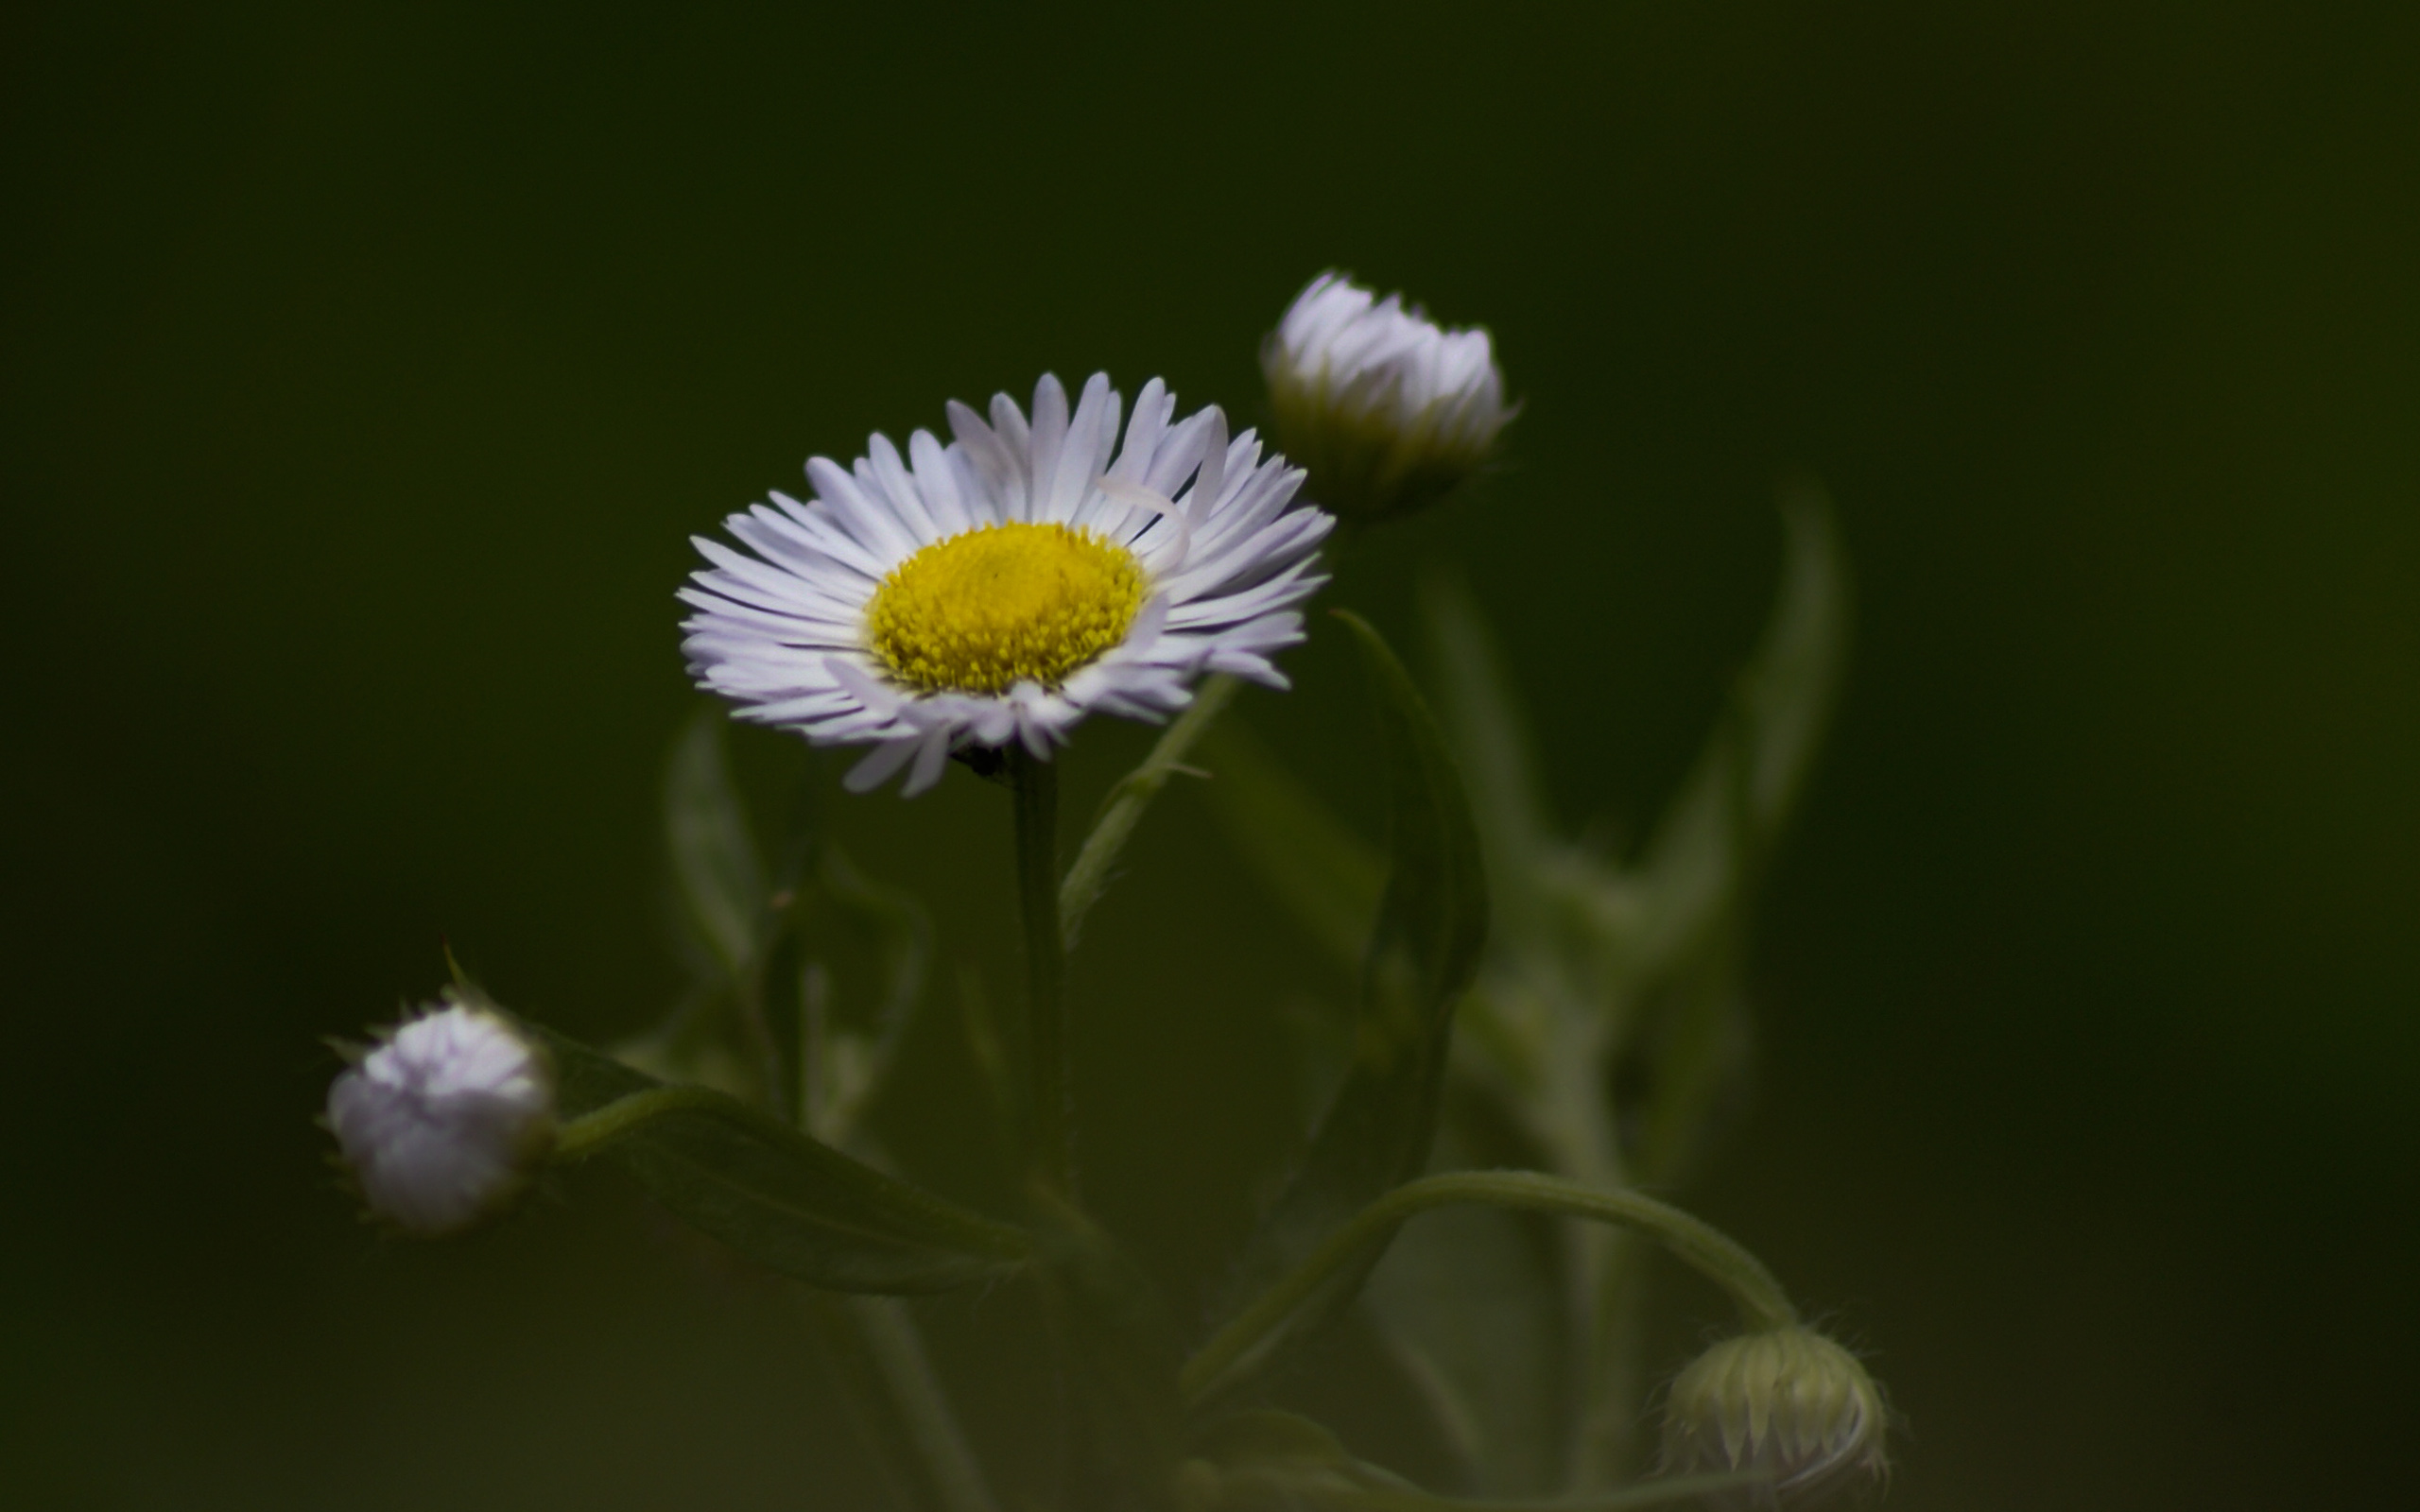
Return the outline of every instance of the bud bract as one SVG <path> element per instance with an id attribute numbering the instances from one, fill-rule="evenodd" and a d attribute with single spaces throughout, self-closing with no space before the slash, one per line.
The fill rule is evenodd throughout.
<path id="1" fill-rule="evenodd" d="M 456 1002 L 431 1005 L 393 1029 L 333 1082 L 325 1120 L 372 1213 L 408 1233 L 429 1238 L 458 1231 L 508 1206 L 553 1145 L 556 1100 L 551 1068 L 542 1048 L 495 1012 Z"/>
<path id="2" fill-rule="evenodd" d="M 1511 414 L 1489 334 L 1482 328 L 1444 330 L 1393 294 L 1382 299 L 1331 271 L 1305 287 L 1263 346 L 1262 361 L 1271 398 L 1274 431 L 1285 455 L 1308 472 L 1307 495 L 1345 518 L 1370 522 L 1423 508 L 1452 490 L 1486 460 Z"/>
<path id="3" fill-rule="evenodd" d="M 1813 1507 L 1843 1490 L 1877 1480 L 1887 1471 L 1887 1411 L 1878 1387 L 1858 1359 L 1841 1345 L 1809 1329 L 1795 1326 L 1732 1337 L 1712 1347 L 1685 1368 L 1668 1388 L 1663 1434 L 1664 1469 L 1674 1474 L 1730 1471 L 1761 1472 L 1771 1477 L 1772 1496 L 1785 1507 Z M 1737 1499 L 1739 1506 L 1771 1505 L 1759 1494 Z"/>

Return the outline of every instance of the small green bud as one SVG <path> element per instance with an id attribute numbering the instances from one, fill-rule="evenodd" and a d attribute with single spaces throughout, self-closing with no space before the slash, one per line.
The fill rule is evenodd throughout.
<path id="1" fill-rule="evenodd" d="M 1308 472 L 1307 496 L 1345 520 L 1366 524 L 1412 512 L 1443 498 L 1485 462 L 1512 412 L 1485 329 L 1443 329 L 1392 294 L 1382 301 L 1338 274 L 1328 272 L 1307 285 L 1263 345 L 1262 362 L 1270 395 L 1274 434 L 1287 457 Z"/>
<path id="2" fill-rule="evenodd" d="M 1857 1358 L 1841 1346 L 1810 1329 L 1795 1326 L 1733 1337 L 1713 1346 L 1683 1370 L 1668 1388 L 1663 1433 L 1664 1469 L 1673 1474 L 1752 1470 L 1772 1476 L 1773 1494 L 1782 1507 L 1814 1507 L 1840 1492 L 1878 1481 L 1887 1473 L 1887 1412 L 1879 1388 Z M 1740 1507 L 1770 1503 L 1752 1497 L 1738 1500 Z"/>

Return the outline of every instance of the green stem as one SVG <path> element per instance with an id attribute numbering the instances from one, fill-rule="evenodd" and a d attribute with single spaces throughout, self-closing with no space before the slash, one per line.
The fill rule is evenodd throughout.
<path id="1" fill-rule="evenodd" d="M 1112 790 L 1093 829 L 1060 888 L 1059 902 L 1064 949 L 1074 950 L 1085 917 L 1106 889 L 1110 871 L 1142 816 L 1170 777 L 1184 769 L 1184 759 L 1232 701 L 1242 685 L 1238 678 L 1220 673 L 1204 679 L 1185 712 L 1164 731 L 1148 757 Z"/>
<path id="2" fill-rule="evenodd" d="M 1463 1172 L 1426 1177 L 1396 1188 L 1365 1208 L 1227 1325 L 1184 1367 L 1180 1384 L 1188 1402 L 1200 1402 L 1248 1367 L 1283 1335 L 1287 1321 L 1333 1278 L 1359 1262 L 1365 1249 L 1385 1245 L 1403 1222 L 1423 1211 L 1444 1206 L 1471 1203 L 1626 1226 L 1645 1231 L 1681 1260 L 1724 1289 L 1751 1330 L 1772 1330 L 1796 1322 L 1795 1309 L 1772 1275 L 1751 1253 L 1712 1227 L 1668 1204 L 1627 1191 L 1597 1191 L 1551 1177 L 1527 1172 Z"/>
<path id="3" fill-rule="evenodd" d="M 1008 767 L 1013 784 L 1017 884 L 1028 968 L 1031 1103 L 1029 1168 L 1033 1177 L 1046 1192 L 1072 1200 L 1074 1175 L 1068 1040 L 1063 994 L 1064 947 L 1060 917 L 1057 849 L 1057 773 L 1054 765 L 1012 746 Z"/>

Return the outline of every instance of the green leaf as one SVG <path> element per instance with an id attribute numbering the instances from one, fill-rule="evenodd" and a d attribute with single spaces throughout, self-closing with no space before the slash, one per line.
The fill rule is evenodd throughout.
<path id="1" fill-rule="evenodd" d="M 1240 689 L 1240 679 L 1229 674 L 1216 674 L 1200 684 L 1189 706 L 1163 733 L 1145 761 L 1115 784 L 1104 799 L 1094 826 L 1062 882 L 1059 907 L 1063 949 L 1072 952 L 1079 941 L 1086 916 L 1107 888 L 1115 864 L 1146 810 L 1172 776 L 1189 769 L 1183 764 L 1193 746 L 1209 731 Z"/>
<path id="2" fill-rule="evenodd" d="M 1756 876 L 1803 786 L 1838 693 L 1848 652 L 1853 600 L 1848 566 L 1828 499 L 1818 485 L 1801 482 L 1781 499 L 1786 548 L 1777 595 L 1759 646 L 1735 684 L 1730 709 L 1655 831 L 1640 866 L 1636 971 L 1647 978 L 1671 969 L 1737 923 Z"/>
<path id="3" fill-rule="evenodd" d="M 1230 720 L 1210 734 L 1203 749 L 1215 776 L 1205 786 L 1234 843 L 1281 903 L 1288 906 L 1318 944 L 1347 968 L 1357 967 L 1365 958 L 1372 926 L 1386 882 L 1386 863 L 1380 852 L 1341 823 L 1239 722 Z"/>
<path id="4" fill-rule="evenodd" d="M 1024 1231 L 980 1216 L 851 1158 L 724 1094 L 706 1088 L 671 1088 L 582 1043 L 522 1020 L 547 1046 L 555 1060 L 565 1153 L 579 1145 L 586 1115 L 609 1123 L 639 1094 L 669 1091 L 665 1109 L 635 1118 L 588 1143 L 629 1172 L 666 1211 L 767 1268 L 820 1286 L 850 1292 L 909 1294 L 942 1291 L 1018 1270 L 1031 1249 Z"/>
<path id="5" fill-rule="evenodd" d="M 678 738 L 667 766 L 664 796 L 664 816 L 668 850 L 685 920 L 725 973 L 735 979 L 745 974 L 755 955 L 767 895 L 764 868 L 729 770 L 724 745 L 724 715 L 716 706 L 700 706 Z"/>
<path id="6" fill-rule="evenodd" d="M 1852 611 L 1850 574 L 1828 501 L 1817 485 L 1802 482 L 1784 494 L 1785 552 L 1779 590 L 1759 647 L 1735 685 L 1730 709 L 1654 833 L 1634 878 L 1636 906 L 1624 954 L 1631 993 L 1656 995 L 1661 1008 L 1626 1028 L 1625 1057 L 1642 1070 L 1643 1091 L 1624 1112 L 1636 1141 L 1631 1163 L 1636 1178 L 1663 1183 L 1678 1178 L 1703 1144 L 1715 1107 L 1745 1058 L 1751 1027 L 1739 988 L 1740 959 L 1757 885 L 1815 756 L 1846 664 Z"/>
<path id="7" fill-rule="evenodd" d="M 1357 638 L 1374 686 L 1389 816 L 1390 871 L 1366 958 L 1351 1062 L 1292 1180 L 1260 1225 L 1236 1273 L 1235 1296 L 1247 1297 L 1289 1269 L 1379 1195 L 1422 1173 L 1434 1134 L 1455 1007 L 1472 983 L 1487 933 L 1486 890 L 1477 836 L 1453 759 L 1409 674 L 1374 628 L 1355 616 L 1339 614 Z M 1287 1343 L 1305 1338 L 1343 1312 L 1383 1249 L 1379 1245 L 1337 1275 L 1288 1331 Z"/>
<path id="8" fill-rule="evenodd" d="M 1539 786 L 1536 762 L 1523 716 L 1494 638 L 1476 601 L 1460 578 L 1440 571 L 1423 582 L 1422 599 L 1442 692 L 1439 704 L 1443 723 L 1468 781 L 1474 816 L 1493 888 L 1497 932 L 1514 931 L 1524 937 L 1536 933 L 1541 907 L 1535 873 L 1554 825 Z"/>
<path id="9" fill-rule="evenodd" d="M 861 954 L 870 954 L 880 984 L 876 1004 L 864 1029 L 841 1022 L 814 1000 L 833 986 L 828 976 L 817 982 L 822 962 L 810 960 L 802 970 L 799 991 L 802 1012 L 801 1052 L 809 1085 L 802 1091 L 810 1129 L 832 1143 L 846 1143 L 886 1085 L 899 1047 L 924 997 L 935 949 L 936 931 L 930 914 L 911 892 L 879 883 L 862 872 L 836 843 L 822 844 L 817 876 L 821 897 L 832 904 L 825 929 L 840 928 Z"/>
<path id="10" fill-rule="evenodd" d="M 1468 1473 L 1473 1490 L 1495 1495 L 1541 1494 L 1555 1484 L 1564 1425 L 1557 1384 L 1567 1366 L 1551 1264 L 1517 1217 L 1498 1211 L 1472 1208 L 1445 1211 L 1399 1234 L 1371 1279 L 1365 1299 L 1381 1333 Z"/>
<path id="11" fill-rule="evenodd" d="M 1191 1493 L 1183 1504 L 1211 1512 L 1642 1512 L 1649 1508 L 1684 1506 L 1725 1494 L 1748 1493 L 1749 1504 L 1764 1505 L 1770 1498 L 1771 1478 L 1760 1473 L 1710 1475 L 1644 1481 L 1613 1492 L 1547 1501 L 1468 1500 L 1440 1496 L 1420 1489 L 1396 1474 L 1358 1459 L 1323 1425 L 1293 1414 L 1264 1409 L 1224 1415 L 1197 1435 L 1194 1458 L 1179 1484 Z"/>
<path id="12" fill-rule="evenodd" d="M 1183 1480 L 1192 1482 L 1186 1503 L 1226 1512 L 1307 1512 L 1337 1504 L 1333 1499 L 1374 1484 L 1401 1486 L 1400 1480 L 1358 1462 L 1330 1430 L 1311 1419 L 1281 1410 L 1260 1408 L 1222 1414 L 1196 1431 L 1189 1448 L 1193 1456 Z"/>
<path id="13" fill-rule="evenodd" d="M 1083 1214 L 1046 1194 L 1032 1275 L 1051 1317 L 1053 1332 L 1069 1354 L 1077 1452 L 1072 1457 L 1086 1480 L 1067 1489 L 1066 1503 L 1079 1506 L 1145 1506 L 1158 1504 L 1177 1462 L 1183 1409 L 1176 1385 L 1182 1352 L 1159 1292 L 1111 1238 Z"/>
<path id="14" fill-rule="evenodd" d="M 1440 1209 L 1471 1204 L 1579 1219 L 1640 1230 L 1727 1292 L 1750 1331 L 1794 1325 L 1797 1312 L 1768 1269 L 1737 1242 L 1687 1213 L 1634 1191 L 1592 1188 L 1539 1172 L 1492 1171 L 1434 1174 L 1396 1185 L 1329 1233 L 1305 1260 L 1246 1303 L 1183 1366 L 1180 1388 L 1196 1408 L 1213 1407 L 1238 1385 L 1265 1370 L 1268 1363 L 1333 1315 L 1340 1288 L 1358 1284 L 1409 1218 Z"/>
<path id="15" fill-rule="evenodd" d="M 822 1347 L 820 1352 L 895 1505 L 903 1512 L 999 1512 L 957 1417 L 933 1371 L 908 1304 L 890 1297 L 848 1297 L 812 1290 L 802 1292 L 803 1305 Z"/>

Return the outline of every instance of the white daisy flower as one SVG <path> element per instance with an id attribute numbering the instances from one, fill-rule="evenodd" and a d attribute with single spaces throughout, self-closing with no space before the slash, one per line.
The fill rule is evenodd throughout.
<path id="1" fill-rule="evenodd" d="M 552 1074 L 543 1052 L 497 1014 L 457 1003 L 428 1007 L 392 1031 L 380 1045 L 337 1077 L 328 1092 L 327 1122 L 372 1212 L 408 1232 L 428 1238 L 457 1231 L 507 1206 L 554 1143 L 555 1115 Z"/>
<path id="2" fill-rule="evenodd" d="M 1280 445 L 1308 471 L 1311 495 L 1343 516 L 1374 520 L 1421 508 L 1448 493 L 1485 460 L 1512 414 L 1485 329 L 1443 329 L 1394 294 L 1382 299 L 1331 271 L 1312 280 L 1264 343 L 1262 356 Z"/>
<path id="3" fill-rule="evenodd" d="M 1119 442 L 1121 397 L 1097 373 L 1070 415 L 1065 390 L 1049 375 L 1037 384 L 1030 421 L 1006 394 L 993 400 L 989 424 L 964 404 L 949 404 L 950 444 L 917 430 L 903 454 L 880 433 L 850 471 L 817 456 L 805 468 L 815 497 L 804 504 L 780 493 L 724 523 L 746 552 L 702 537 L 694 541 L 710 563 L 679 595 L 698 611 L 685 621 L 683 648 L 699 685 L 737 704 L 736 717 L 800 732 L 814 743 L 872 746 L 846 779 L 852 791 L 871 790 L 906 767 L 908 796 L 933 785 L 954 749 L 1018 745 L 1042 760 L 1095 710 L 1157 722 L 1186 705 L 1197 679 L 1215 670 L 1287 687 L 1270 657 L 1304 639 L 1300 605 L 1322 581 L 1315 554 L 1333 519 L 1291 504 L 1303 475 L 1245 433 L 1233 438 L 1215 405 L 1175 421 L 1175 399 L 1156 378 L 1143 387 Z"/>

